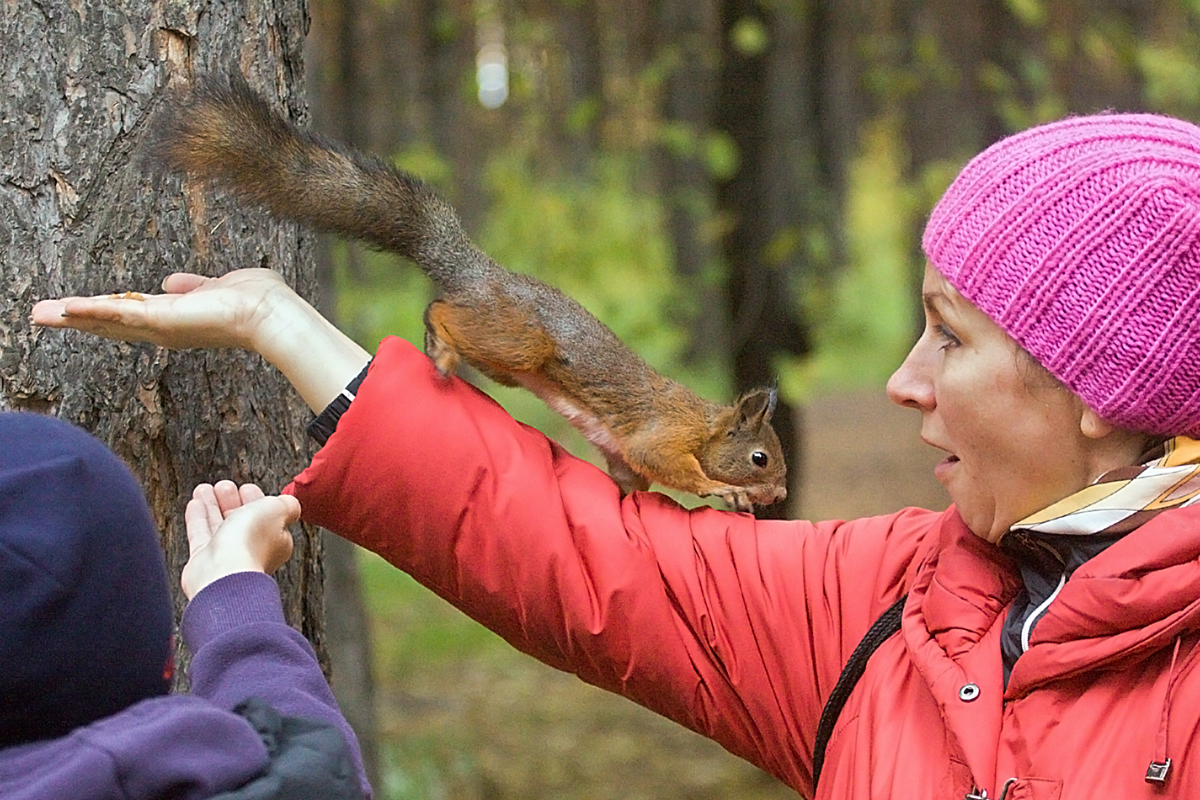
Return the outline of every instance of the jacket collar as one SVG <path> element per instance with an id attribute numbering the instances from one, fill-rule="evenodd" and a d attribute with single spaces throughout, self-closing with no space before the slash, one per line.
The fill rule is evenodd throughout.
<path id="1" fill-rule="evenodd" d="M 1021 697 L 1051 682 L 1100 670 L 1119 669 L 1173 647 L 1181 635 L 1200 630 L 1200 506 L 1168 510 L 1076 568 L 1034 631 L 1028 651 L 1019 658 L 1005 687 L 999 640 L 1006 611 L 1023 585 L 1016 563 L 999 548 L 973 536 L 952 506 L 942 515 L 939 529 L 920 558 L 902 624 L 902 635 L 913 663 L 942 713 L 952 760 L 963 764 L 974 776 L 994 776 L 1005 699 Z M 969 683 L 979 687 L 972 702 L 963 702 L 961 692 Z M 1146 713 L 1164 714 L 1170 696 L 1159 706 Z"/>
<path id="2" fill-rule="evenodd" d="M 998 544 L 1019 566 L 1023 584 L 1006 618 L 1001 644 L 1006 682 L 1019 657 L 1030 648 L 1033 633 L 1076 571 L 1115 543 L 1170 510 L 1188 506 L 1200 500 L 1200 442 L 1182 436 L 1156 443 L 1135 465 L 1117 469 L 1100 477 L 1095 483 L 1016 523 Z"/>
<path id="3" fill-rule="evenodd" d="M 1019 697 L 1047 682 L 1097 669 L 1129 665 L 1170 644 L 1181 634 L 1200 630 L 1200 505 L 1167 510 L 1076 567 L 1030 635 L 1029 649 L 1015 662 L 1005 695 Z M 999 664 L 997 619 L 1005 613 L 1023 585 L 1017 564 L 998 547 L 984 542 L 971 533 L 952 506 L 942 516 L 940 534 L 932 539 L 915 579 L 904 624 L 905 634 L 918 667 L 932 675 L 947 669 L 946 661 L 961 665 L 984 649 L 983 657 Z"/>
<path id="4" fill-rule="evenodd" d="M 922 597 L 921 606 L 926 630 L 948 657 L 954 659 L 975 647 L 1019 590 L 1020 582 L 1015 565 L 1009 557 L 971 532 L 952 506 L 943 516 L 935 548 L 922 568 L 913 592 Z"/>
<path id="5" fill-rule="evenodd" d="M 1131 665 L 1173 642 L 1179 635 L 1200 630 L 1200 508 L 1193 506 L 1167 511 L 1114 543 L 1075 569 L 1030 635 L 1029 648 L 1013 666 L 1008 696 L 1022 696 L 1043 683 L 1097 669 Z"/>

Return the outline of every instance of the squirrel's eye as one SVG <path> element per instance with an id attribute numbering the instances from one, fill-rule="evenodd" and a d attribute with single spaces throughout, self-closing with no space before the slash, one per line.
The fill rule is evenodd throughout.
<path id="1" fill-rule="evenodd" d="M 754 451 L 751 456 L 753 464 L 759 467 L 764 467 L 768 464 L 769 458 L 767 454 L 761 451 Z"/>

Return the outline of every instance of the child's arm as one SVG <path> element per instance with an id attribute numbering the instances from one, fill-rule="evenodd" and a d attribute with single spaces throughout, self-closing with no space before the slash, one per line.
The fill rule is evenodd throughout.
<path id="1" fill-rule="evenodd" d="M 256 485 L 222 481 L 213 486 L 204 483 L 196 488 L 185 514 L 190 556 L 180 580 L 190 601 L 181 623 L 182 637 L 194 655 L 189 669 L 192 693 L 232 710 L 251 697 L 265 702 L 282 715 L 316 720 L 336 727 L 343 736 L 365 796 L 370 794 L 358 742 L 329 688 L 314 651 L 302 635 L 286 624 L 277 584 L 268 576 L 291 556 L 293 545 L 287 526 L 299 519 L 300 503 L 291 496 L 265 496 Z"/>

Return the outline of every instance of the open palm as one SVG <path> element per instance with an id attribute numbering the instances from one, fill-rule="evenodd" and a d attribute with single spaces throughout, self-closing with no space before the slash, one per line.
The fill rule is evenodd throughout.
<path id="1" fill-rule="evenodd" d="M 31 318 L 36 325 L 54 328 L 71 328 L 113 339 L 147 342 L 174 349 L 205 347 L 230 347 L 252 349 L 252 338 L 261 320 L 269 316 L 275 299 L 282 293 L 292 292 L 277 273 L 266 269 L 246 269 L 228 273 L 216 279 L 189 273 L 174 273 L 163 281 L 163 294 L 138 294 L 132 293 L 42 300 L 33 307 Z"/>

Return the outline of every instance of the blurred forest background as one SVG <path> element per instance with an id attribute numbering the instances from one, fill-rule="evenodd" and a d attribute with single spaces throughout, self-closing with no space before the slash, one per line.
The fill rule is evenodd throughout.
<path id="1" fill-rule="evenodd" d="M 481 246 L 508 267 L 538 275 L 575 296 L 657 367 L 714 399 L 773 382 L 782 390 L 777 426 L 791 447 L 789 506 L 767 513 L 828 517 L 882 512 L 899 505 L 945 503 L 928 477 L 928 455 L 914 450 L 917 419 L 896 424 L 881 389 L 918 331 L 919 233 L 930 206 L 966 159 L 1004 134 L 1065 114 L 1144 109 L 1200 120 L 1200 1 L 1180 0 L 311 0 L 307 65 L 312 117 L 317 129 L 418 172 L 444 190 Z M 358 654 L 364 683 L 355 688 L 382 798 L 767 798 L 795 796 L 771 779 L 686 731 L 529 661 L 369 556 L 357 554 L 373 638 Z M 378 255 L 332 240 L 323 246 L 324 308 L 369 349 L 390 332 L 421 342 L 421 313 L 431 290 L 419 273 Z M 485 386 L 518 416 L 591 457 L 572 429 L 528 395 Z"/>

